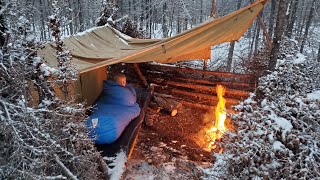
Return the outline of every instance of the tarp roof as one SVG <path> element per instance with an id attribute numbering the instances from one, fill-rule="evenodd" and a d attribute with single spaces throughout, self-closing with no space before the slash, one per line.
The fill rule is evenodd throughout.
<path id="1" fill-rule="evenodd" d="M 161 63 L 167 63 L 195 59 L 206 59 L 210 58 L 210 47 L 221 43 L 234 41 L 240 39 L 250 26 L 255 18 L 263 8 L 265 4 L 268 0 L 258 0 L 258 1 L 246 7 L 223 17 L 216 19 L 210 19 L 204 23 L 196 27 L 190 29 L 182 33 L 167 39 L 135 39 L 122 34 L 116 30 L 109 26 L 105 26 L 92 29 L 88 32 L 77 35 L 64 39 L 64 43 L 73 56 L 73 63 L 81 73 L 86 72 L 104 66 L 122 62 L 129 63 L 134 63 L 154 61 Z M 44 49 L 39 50 L 39 54 L 43 56 L 45 60 L 49 65 L 56 66 L 56 51 L 53 43 L 46 45 Z"/>

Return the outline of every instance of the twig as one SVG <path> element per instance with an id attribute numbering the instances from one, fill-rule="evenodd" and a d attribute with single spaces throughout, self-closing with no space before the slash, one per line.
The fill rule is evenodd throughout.
<path id="1" fill-rule="evenodd" d="M 65 165 L 60 161 L 59 157 L 55 154 L 54 153 L 55 159 L 55 160 L 62 169 L 66 175 L 70 178 L 74 180 L 78 180 L 78 179 Z"/>

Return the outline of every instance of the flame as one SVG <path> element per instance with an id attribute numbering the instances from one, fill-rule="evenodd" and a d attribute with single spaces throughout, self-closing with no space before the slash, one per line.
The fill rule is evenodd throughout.
<path id="1" fill-rule="evenodd" d="M 215 143 L 215 141 L 221 139 L 221 138 L 226 131 L 228 130 L 226 126 L 225 127 L 226 114 L 226 110 L 225 106 L 226 102 L 225 98 L 223 97 L 225 94 L 225 88 L 221 85 L 217 85 L 216 90 L 218 98 L 218 103 L 215 110 L 215 119 L 216 117 L 215 123 L 212 127 L 208 129 L 206 133 L 210 141 L 210 142 L 207 148 L 205 148 L 205 150 L 210 151 L 216 148 L 217 146 Z M 221 150 L 218 152 L 222 152 L 222 150 Z"/>

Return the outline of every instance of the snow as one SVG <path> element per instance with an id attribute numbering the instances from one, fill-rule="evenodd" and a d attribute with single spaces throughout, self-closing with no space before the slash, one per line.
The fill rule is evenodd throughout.
<path id="1" fill-rule="evenodd" d="M 273 146 L 272 144 L 272 149 L 275 150 L 281 150 L 285 149 L 285 146 L 279 141 L 274 141 Z"/>
<path id="2" fill-rule="evenodd" d="M 291 130 L 293 127 L 291 123 L 291 122 L 286 119 L 282 117 L 277 116 L 271 109 L 271 114 L 268 116 L 272 121 L 273 119 L 278 127 L 275 127 L 278 128 L 282 128 L 283 130 L 282 137 L 283 135 L 283 139 L 284 137 L 287 132 L 291 131 Z"/>
<path id="3" fill-rule="evenodd" d="M 311 93 L 307 94 L 307 98 L 311 100 L 320 100 L 320 90 L 316 90 L 318 91 L 315 91 Z"/>
<path id="4" fill-rule="evenodd" d="M 127 157 L 125 153 L 122 151 L 121 151 L 115 156 L 117 157 L 104 157 L 103 159 L 111 162 L 112 163 L 108 164 L 108 175 L 110 176 L 110 180 L 118 180 L 120 179 L 122 175 L 125 170 L 125 165 L 127 161 Z M 112 166 L 114 167 L 109 167 Z"/>
<path id="5" fill-rule="evenodd" d="M 299 53 L 296 55 L 296 59 L 292 62 L 295 64 L 300 64 L 305 62 L 306 58 L 303 54 Z"/>

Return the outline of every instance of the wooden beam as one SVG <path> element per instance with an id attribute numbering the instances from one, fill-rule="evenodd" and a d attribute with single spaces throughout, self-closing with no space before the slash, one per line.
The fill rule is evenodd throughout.
<path id="1" fill-rule="evenodd" d="M 212 75 L 221 77 L 240 78 L 248 79 L 250 80 L 254 78 L 254 75 L 248 74 L 241 74 L 224 72 L 210 71 L 206 71 L 189 68 L 181 67 L 177 67 L 165 65 L 146 64 L 145 63 L 142 67 L 146 69 L 158 71 L 174 71 L 179 73 L 183 72 L 199 74 L 201 75 L 204 74 Z"/>
<path id="2" fill-rule="evenodd" d="M 135 71 L 142 83 L 145 87 L 148 87 L 148 84 L 146 79 L 143 75 L 137 63 L 135 63 L 134 62 L 133 67 Z"/>
<path id="3" fill-rule="evenodd" d="M 151 82 L 162 86 L 166 86 L 180 88 L 186 88 L 192 90 L 196 92 L 201 92 L 208 93 L 216 95 L 216 87 L 201 85 L 184 83 L 180 82 L 168 81 L 162 81 L 158 79 L 151 80 Z M 248 97 L 248 96 L 250 92 L 246 91 L 236 90 L 228 88 L 227 87 L 225 94 L 226 97 L 240 97 L 238 98 L 244 97 Z"/>

